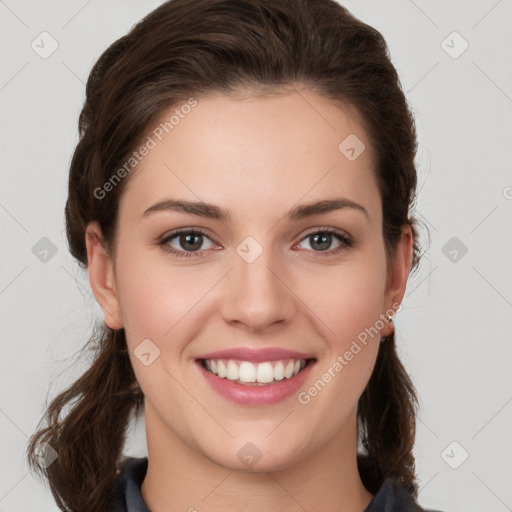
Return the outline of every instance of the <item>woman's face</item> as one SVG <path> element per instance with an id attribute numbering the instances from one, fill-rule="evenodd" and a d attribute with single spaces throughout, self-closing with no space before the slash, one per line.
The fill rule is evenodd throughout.
<path id="1" fill-rule="evenodd" d="M 263 471 L 288 467 L 343 440 L 353 446 L 357 402 L 372 373 L 381 335 L 389 334 L 389 324 L 382 320 L 402 299 L 410 263 L 411 237 L 408 229 L 401 240 L 388 277 L 382 230 L 382 204 L 374 172 L 370 140 L 356 117 L 320 96 L 305 91 L 258 96 L 250 95 L 232 97 L 217 95 L 198 100 L 193 109 L 174 107 L 161 119 L 164 124 L 177 109 L 182 114 L 163 130 L 148 133 L 154 143 L 135 171 L 121 198 L 114 266 L 103 292 L 93 265 L 101 266 L 90 245 L 91 283 L 112 328 L 125 327 L 133 369 L 144 394 L 148 449 L 158 450 L 157 443 L 178 446 L 229 468 Z M 287 378 L 291 367 L 296 371 L 302 358 L 309 362 L 295 377 Z M 198 203 L 193 208 L 171 207 L 171 201 Z M 263 384 L 234 382 L 240 378 L 248 382 L 257 377 Z M 331 207 L 306 207 L 323 202 Z M 217 375 L 202 367 L 208 363 Z M 223 364 L 228 376 L 221 378 Z"/>

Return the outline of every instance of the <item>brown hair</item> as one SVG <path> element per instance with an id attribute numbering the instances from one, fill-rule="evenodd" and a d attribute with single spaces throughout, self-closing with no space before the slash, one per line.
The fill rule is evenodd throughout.
<path id="1" fill-rule="evenodd" d="M 383 203 L 383 234 L 388 258 L 394 253 L 402 225 L 411 225 L 414 237 L 413 270 L 420 259 L 415 219 L 409 216 L 413 206 L 417 179 L 414 161 L 417 147 L 414 121 L 382 35 L 331 0 L 173 0 L 158 7 L 113 44 L 101 56 L 92 69 L 86 86 L 86 98 L 79 120 L 80 139 L 71 162 L 65 216 L 70 253 L 87 268 L 85 233 L 89 221 L 99 221 L 107 248 L 113 253 L 119 200 L 130 174 L 102 199 L 95 194 L 127 160 L 153 124 L 167 109 L 191 98 L 218 91 L 229 94 L 243 87 L 251 89 L 301 86 L 354 109 L 360 114 L 375 154 L 375 170 Z M 60 510 L 107 511 L 109 494 L 120 463 L 130 414 L 138 414 L 144 403 L 127 352 L 125 331 L 102 327 L 89 341 L 97 355 L 84 375 L 52 401 L 44 415 L 47 425 L 34 432 L 26 451 L 31 468 L 46 477 Z M 358 404 L 359 437 L 366 453 L 357 456 L 364 486 L 375 495 L 386 476 L 395 476 L 414 497 L 418 496 L 413 453 L 417 400 L 415 388 L 396 354 L 394 334 L 380 345 L 375 368 Z M 58 452 L 58 458 L 46 468 L 34 456 L 45 442 Z M 66 405 L 70 409 L 60 418 Z"/>

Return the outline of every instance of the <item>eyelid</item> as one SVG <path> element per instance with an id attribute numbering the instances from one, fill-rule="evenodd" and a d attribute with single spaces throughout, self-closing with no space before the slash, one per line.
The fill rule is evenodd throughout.
<path id="1" fill-rule="evenodd" d="M 187 233 L 185 234 L 194 233 L 198 233 L 207 237 L 211 239 L 211 237 L 204 228 L 199 228 L 191 226 L 192 227 L 179 228 L 170 231 L 159 237 L 159 241 L 160 241 L 172 238 L 180 234 Z"/>
<path id="2" fill-rule="evenodd" d="M 318 227 L 312 228 L 305 233 L 300 240 L 302 241 L 303 239 L 312 234 L 320 232 L 326 232 L 340 235 L 351 241 L 353 241 L 353 239 L 351 235 L 350 235 L 345 231 L 341 229 L 332 227 L 325 226 L 322 226 Z"/>

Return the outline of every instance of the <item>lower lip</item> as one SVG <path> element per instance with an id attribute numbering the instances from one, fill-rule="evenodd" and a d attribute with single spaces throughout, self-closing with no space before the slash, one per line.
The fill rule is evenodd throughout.
<path id="1" fill-rule="evenodd" d="M 312 359 L 304 369 L 295 376 L 288 379 L 283 379 L 264 386 L 254 385 L 246 385 L 231 381 L 225 378 L 221 378 L 205 369 L 199 361 L 197 363 L 202 373 L 207 381 L 214 390 L 224 397 L 236 403 L 246 405 L 268 405 L 280 402 L 299 390 L 308 376 L 311 368 L 315 364 Z"/>

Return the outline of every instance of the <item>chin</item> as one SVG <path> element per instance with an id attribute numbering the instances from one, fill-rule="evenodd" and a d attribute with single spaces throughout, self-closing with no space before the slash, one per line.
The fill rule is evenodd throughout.
<path id="1" fill-rule="evenodd" d="M 245 473 L 258 473 L 280 471 L 288 468 L 298 462 L 300 454 L 298 449 L 291 446 L 284 446 L 284 442 L 280 444 L 280 449 L 276 449 L 275 445 L 267 440 L 255 437 L 252 441 L 246 436 L 243 441 L 234 439 L 230 446 L 226 446 L 222 453 L 203 452 L 207 458 L 216 464 L 230 470 Z"/>

